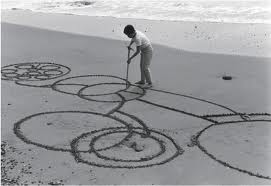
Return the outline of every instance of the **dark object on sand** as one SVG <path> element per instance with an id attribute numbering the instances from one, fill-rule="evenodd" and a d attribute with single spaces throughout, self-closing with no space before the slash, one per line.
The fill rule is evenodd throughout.
<path id="1" fill-rule="evenodd" d="M 226 76 L 226 75 L 221 78 L 224 80 L 232 80 L 232 76 Z"/>
<path id="2" fill-rule="evenodd" d="M 95 3 L 93 0 L 93 2 L 91 1 L 87 1 L 81 0 L 83 1 L 77 1 L 73 2 L 73 5 L 79 6 L 79 7 L 83 6 L 87 6 L 91 5 Z"/>

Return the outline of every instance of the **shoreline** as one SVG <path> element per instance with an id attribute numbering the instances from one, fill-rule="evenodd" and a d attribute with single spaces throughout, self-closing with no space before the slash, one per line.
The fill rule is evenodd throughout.
<path id="1" fill-rule="evenodd" d="M 50 14 L 59 15 L 64 15 L 81 16 L 89 17 L 104 18 L 122 19 L 129 19 L 150 21 L 173 22 L 179 22 L 186 23 L 184 22 L 191 23 L 207 23 L 214 24 L 218 23 L 229 24 L 239 24 L 250 25 L 248 24 L 257 25 L 271 25 L 271 21 L 270 23 L 258 23 L 240 22 L 229 22 L 211 21 L 194 21 L 176 20 L 172 20 L 156 19 L 138 18 L 119 17 L 113 16 L 106 16 L 88 15 L 83 15 L 71 13 L 62 12 L 56 13 L 58 12 L 50 12 L 36 11 L 28 9 L 12 8 L 10 9 L 0 9 L 3 11 L 7 11 L 5 12 L 12 11 L 28 11 L 34 13 Z"/>
<path id="2" fill-rule="evenodd" d="M 134 19 L 96 16 L 89 16 L 69 14 L 48 13 L 36 12 L 29 10 L 2 10 L 2 22 L 4 22 L 58 31 L 83 35 L 94 36 L 118 40 L 125 40 L 128 44 L 128 38 L 123 35 L 123 29 L 126 24 L 133 24 L 140 30 L 146 33 L 153 43 L 181 50 L 193 52 L 222 54 L 243 56 L 266 57 L 271 57 L 271 29 L 271 25 L 262 23 L 228 23 L 206 22 L 167 21 L 163 20 Z M 74 28 L 75 23 L 77 26 Z"/>

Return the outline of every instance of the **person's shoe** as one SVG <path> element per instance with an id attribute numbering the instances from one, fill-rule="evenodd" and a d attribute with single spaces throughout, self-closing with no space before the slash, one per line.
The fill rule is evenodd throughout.
<path id="1" fill-rule="evenodd" d="M 144 85 L 144 88 L 151 88 L 153 86 L 152 83 L 147 83 L 149 84 Z"/>
<path id="2" fill-rule="evenodd" d="M 146 83 L 143 81 L 139 81 L 134 84 L 137 84 L 142 85 Z"/>

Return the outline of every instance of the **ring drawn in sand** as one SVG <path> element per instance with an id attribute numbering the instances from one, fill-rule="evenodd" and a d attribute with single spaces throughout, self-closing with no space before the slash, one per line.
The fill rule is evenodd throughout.
<path id="1" fill-rule="evenodd" d="M 227 155 L 227 153 L 225 153 L 221 155 L 221 152 L 211 152 L 213 151 L 217 151 L 215 150 L 210 151 L 207 145 L 205 147 L 204 143 L 205 144 L 207 139 L 205 139 L 203 143 L 201 140 L 202 136 L 207 136 L 206 134 L 212 129 L 214 130 L 218 128 L 222 128 L 224 126 L 230 126 L 232 127 L 237 126 L 241 128 L 245 128 L 249 125 L 254 125 L 254 127 L 254 128 L 259 128 L 259 124 L 270 125 L 271 119 L 270 117 L 270 120 L 262 119 L 258 120 L 240 121 L 232 121 L 222 122 L 217 124 L 213 124 L 206 127 L 202 130 L 198 132 L 198 133 L 194 138 L 195 145 L 203 152 L 207 155 L 212 159 L 224 166 L 249 175 L 251 176 L 255 176 L 259 178 L 267 179 L 271 179 L 271 177 L 266 175 L 263 175 L 263 173 L 259 173 L 252 169 L 256 169 L 255 167 L 245 168 L 240 168 L 237 164 L 239 164 L 235 162 L 235 166 L 233 163 L 228 163 L 231 161 L 221 160 L 221 158 L 226 159 Z M 239 133 L 237 137 L 238 138 L 238 142 L 235 140 L 231 146 L 237 145 L 239 143 L 243 143 L 245 142 L 240 142 L 240 138 L 244 137 L 243 135 Z M 270 145 L 266 145 L 267 147 L 265 156 L 268 156 L 269 154 L 270 149 Z M 223 131 L 223 135 L 218 135 L 221 139 L 221 136 L 225 136 L 226 131 L 224 129 Z M 266 140 L 268 144 L 269 142 L 269 132 L 267 132 L 268 134 L 266 135 L 268 139 Z M 236 159 L 240 158 L 240 154 L 237 154 Z M 224 151 L 222 149 L 226 148 L 226 145 L 224 145 L 224 148 L 220 149 L 220 151 Z M 264 164 L 259 164 L 260 167 L 263 168 Z M 227 139 L 228 143 L 233 139 Z M 250 141 L 250 140 L 254 141 L 255 139 L 246 140 L 244 141 Z M 261 145 L 254 145 L 257 146 L 263 146 L 263 144 L 259 144 Z M 250 144 L 248 149 L 252 148 Z M 236 132 L 236 128 L 234 130 L 230 130 Z M 230 151 L 230 155 L 234 152 Z M 257 116 L 257 113 L 252 115 Z M 264 131 L 269 131 L 269 129 L 268 129 Z M 254 157 L 253 161 L 256 161 Z M 255 126 L 256 124 L 258 126 L 256 127 Z M 270 115 L 265 115 L 268 116 Z"/>
<path id="2" fill-rule="evenodd" d="M 59 92 L 72 95 L 75 95 L 83 99 L 91 101 L 103 102 L 116 103 L 120 102 L 133 100 L 141 97 L 145 95 L 146 91 L 142 87 L 134 85 L 122 78 L 116 76 L 106 75 L 86 75 L 82 76 L 77 76 L 71 77 L 64 79 L 59 80 L 52 84 L 52 89 Z M 73 87 L 73 89 L 70 88 Z"/>
<path id="3" fill-rule="evenodd" d="M 69 73 L 71 71 L 68 67 L 58 64 L 47 62 L 31 62 L 27 63 L 23 63 L 8 65 L 1 68 L 2 80 L 19 81 L 39 81 L 53 79 L 63 76 Z"/>
<path id="4" fill-rule="evenodd" d="M 116 127 L 114 128 L 104 128 L 100 130 L 84 133 L 72 141 L 71 146 L 73 150 L 72 153 L 77 161 L 83 163 L 100 167 L 113 168 L 141 168 L 150 167 L 156 165 L 161 165 L 166 163 L 172 160 L 184 152 L 182 148 L 171 138 L 164 134 L 154 130 L 150 130 L 150 135 L 142 137 L 142 133 L 144 135 L 145 131 L 141 128 L 132 128 Z M 131 137 L 125 144 L 125 141 L 120 144 L 122 145 L 113 145 L 113 147 L 108 149 L 104 151 L 100 151 L 99 147 L 105 145 L 98 140 L 105 141 L 107 137 L 109 142 L 111 135 L 115 139 L 119 136 L 123 138 L 122 136 L 131 133 L 136 140 L 129 140 L 133 138 Z M 81 153 L 79 148 L 84 148 L 84 146 L 90 148 L 90 153 Z M 135 152 L 137 153 L 135 157 Z"/>
<path id="5" fill-rule="evenodd" d="M 36 87 L 51 88 L 55 91 L 62 93 L 80 97 L 85 100 L 98 102 L 113 103 L 118 103 L 118 105 L 106 114 L 84 111 L 60 111 L 39 113 L 26 117 L 15 123 L 14 128 L 14 133 L 22 140 L 26 143 L 34 145 L 50 150 L 68 152 L 72 154 L 77 162 L 100 167 L 113 168 L 141 168 L 164 164 L 184 153 L 184 151 L 171 137 L 164 134 L 153 129 L 149 129 L 145 123 L 138 118 L 130 114 L 120 111 L 120 109 L 126 102 L 131 100 L 138 101 L 158 107 L 205 120 L 211 123 L 210 125 L 199 132 L 191 138 L 192 145 L 197 147 L 211 158 L 224 166 L 255 177 L 266 179 L 271 179 L 270 176 L 265 176 L 254 171 L 239 168 L 217 158 L 202 145 L 200 139 L 201 135 L 211 127 L 227 124 L 234 124 L 246 122 L 270 121 L 264 118 L 271 116 L 267 113 L 240 113 L 228 107 L 206 100 L 186 95 L 179 94 L 167 91 L 154 89 L 151 88 L 147 90 L 182 97 L 224 109 L 227 113 L 218 114 L 202 115 L 149 101 L 141 98 L 146 94 L 146 90 L 140 86 L 134 85 L 122 78 L 116 76 L 106 75 L 84 75 L 66 78 L 56 81 L 49 85 L 42 86 L 34 85 L 26 85 Z M 68 139 L 71 143 L 66 142 L 62 146 L 58 147 L 53 144 L 47 144 L 37 141 L 38 138 L 29 136 L 26 129 L 28 124 L 32 119 L 57 114 L 78 114 L 89 115 L 108 119 L 125 126 L 106 126 L 89 131 L 83 130 L 75 133 L 74 128 L 65 126 L 70 132 L 74 132 L 74 136 L 71 135 L 72 139 Z M 20 82 L 45 80 L 63 76 L 70 72 L 69 68 L 61 65 L 49 63 L 26 63 L 6 66 L 1 69 L 3 80 L 13 80 L 19 85 L 25 85 Z M 128 117 L 139 125 L 138 127 L 113 115 L 116 113 Z M 44 127 L 44 123 L 39 124 Z M 136 158 L 133 153 L 137 153 Z M 53 130 L 53 126 L 49 125 Z"/>

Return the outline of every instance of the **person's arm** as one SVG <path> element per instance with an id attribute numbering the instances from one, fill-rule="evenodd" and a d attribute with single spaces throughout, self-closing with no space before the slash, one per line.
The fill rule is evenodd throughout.
<path id="1" fill-rule="evenodd" d="M 136 51 L 128 60 L 127 63 L 131 63 L 131 60 L 135 57 L 140 53 L 140 46 L 137 46 Z"/>
<path id="2" fill-rule="evenodd" d="M 133 48 L 131 48 L 131 46 L 134 42 L 132 39 L 130 43 L 128 47 L 127 45 L 128 50 L 133 50 Z"/>
<path id="3" fill-rule="evenodd" d="M 134 42 L 132 39 L 128 47 L 129 49 Z"/>

